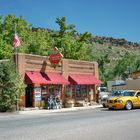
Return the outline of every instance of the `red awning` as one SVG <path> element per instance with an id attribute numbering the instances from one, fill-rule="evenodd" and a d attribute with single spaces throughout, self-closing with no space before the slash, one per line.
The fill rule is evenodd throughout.
<path id="1" fill-rule="evenodd" d="M 74 84 L 87 85 L 100 84 L 101 82 L 101 81 L 97 79 L 94 75 L 86 74 L 73 74 L 69 75 L 69 78 L 68 79 L 70 83 L 74 85 Z"/>
<path id="2" fill-rule="evenodd" d="M 69 84 L 69 82 L 64 78 L 62 74 L 56 73 L 47 73 L 33 72 L 28 72 L 30 71 L 26 72 L 25 77 L 25 82 L 28 84 Z"/>
<path id="3" fill-rule="evenodd" d="M 39 72 L 28 72 L 30 71 L 26 72 L 25 77 L 25 83 L 30 84 L 49 84 L 49 82 L 46 78 L 45 75 Z"/>
<path id="4" fill-rule="evenodd" d="M 49 78 L 50 82 L 50 84 L 69 84 L 69 82 L 64 78 L 62 74 L 56 73 L 46 73 L 48 78 Z"/>

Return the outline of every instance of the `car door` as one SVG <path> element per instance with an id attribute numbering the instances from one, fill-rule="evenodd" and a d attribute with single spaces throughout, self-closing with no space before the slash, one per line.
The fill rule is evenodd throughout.
<path id="1" fill-rule="evenodd" d="M 137 95 L 137 106 L 140 107 L 140 92 L 137 92 L 136 97 Z"/>
<path id="2" fill-rule="evenodd" d="M 135 94 L 136 95 L 132 97 L 133 105 L 135 107 L 140 107 L 140 92 L 136 92 Z"/>

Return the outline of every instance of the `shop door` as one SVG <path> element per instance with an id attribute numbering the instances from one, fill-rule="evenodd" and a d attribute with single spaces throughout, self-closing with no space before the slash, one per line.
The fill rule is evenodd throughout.
<path id="1" fill-rule="evenodd" d="M 27 86 L 26 89 L 26 96 L 25 94 L 26 98 L 25 96 L 26 102 L 25 100 L 26 104 L 26 107 L 32 107 L 33 105 L 33 90 L 32 86 Z"/>

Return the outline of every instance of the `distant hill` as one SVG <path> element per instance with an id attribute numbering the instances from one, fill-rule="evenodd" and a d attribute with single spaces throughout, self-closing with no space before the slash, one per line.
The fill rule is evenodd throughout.
<path id="1" fill-rule="evenodd" d="M 110 58 L 110 60 L 117 60 L 121 58 L 126 52 L 128 52 L 137 56 L 140 56 L 140 43 L 132 42 L 128 41 L 124 39 L 116 39 L 112 37 L 102 37 L 96 36 L 92 38 L 91 39 L 90 41 L 95 44 L 96 50 L 97 52 L 108 53 Z"/>
<path id="2" fill-rule="evenodd" d="M 140 43 L 128 41 L 127 40 L 122 38 L 123 39 L 116 39 L 112 37 L 98 36 L 93 36 L 90 40 L 90 42 L 98 43 L 98 44 L 110 46 L 122 47 L 127 48 L 134 47 L 138 47 L 139 50 L 140 48 Z M 48 30 L 49 32 L 53 32 L 53 30 L 49 29 L 41 28 L 37 28 L 33 27 L 32 30 L 35 31 L 40 30 L 38 29 L 43 30 Z"/>
<path id="3" fill-rule="evenodd" d="M 102 44 L 103 44 L 111 46 L 117 46 L 121 47 L 122 46 L 126 48 L 133 47 L 140 47 L 140 43 L 132 42 L 128 41 L 124 39 L 116 39 L 112 37 L 106 37 L 102 36 L 104 37 L 96 36 L 92 38 L 91 41 L 97 43 L 95 42 Z"/>

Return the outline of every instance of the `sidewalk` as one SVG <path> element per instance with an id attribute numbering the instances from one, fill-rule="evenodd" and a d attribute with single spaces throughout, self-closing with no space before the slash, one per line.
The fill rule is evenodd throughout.
<path id="1" fill-rule="evenodd" d="M 31 108 L 26 108 L 22 111 L 17 111 L 12 113 L 8 112 L 4 113 L 0 113 L 0 117 L 8 116 L 15 115 L 34 115 L 43 114 L 47 114 L 59 112 L 65 112 L 74 111 L 83 110 L 90 109 L 94 109 L 102 107 L 102 105 L 91 105 L 93 106 L 79 107 L 66 108 L 56 109 L 49 110 L 45 109 Z"/>
<path id="2" fill-rule="evenodd" d="M 66 108 L 56 109 L 46 110 L 48 109 L 30 109 L 22 111 L 19 111 L 19 114 L 25 115 L 28 114 L 42 114 L 47 113 L 45 114 L 50 113 L 62 112 L 75 111 L 80 110 L 93 109 L 102 107 L 102 105 L 93 105 L 93 106 L 79 107 Z"/>

